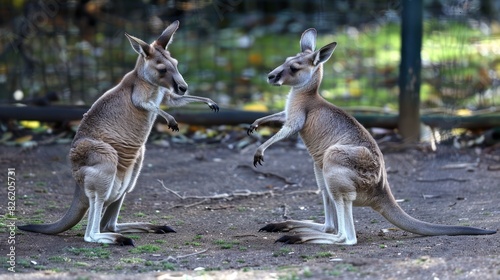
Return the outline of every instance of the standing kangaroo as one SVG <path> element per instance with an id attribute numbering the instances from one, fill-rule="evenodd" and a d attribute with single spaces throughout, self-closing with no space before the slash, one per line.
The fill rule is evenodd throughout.
<path id="1" fill-rule="evenodd" d="M 187 103 L 196 101 L 205 102 L 213 111 L 218 111 L 218 105 L 208 98 L 185 95 L 188 86 L 177 68 L 177 62 L 166 49 L 172 40 L 173 35 L 178 28 L 179 22 L 175 21 L 165 29 L 159 38 L 150 45 L 135 37 L 125 34 L 134 50 L 139 54 L 134 70 L 126 74 L 119 84 L 102 95 L 84 115 L 71 146 L 69 157 L 72 165 L 72 173 L 77 185 L 70 208 L 60 220 L 51 224 L 38 224 L 19 226 L 20 230 L 50 234 L 56 234 L 67 230 L 76 225 L 89 209 L 88 220 L 84 240 L 88 242 L 107 243 L 125 245 L 133 245 L 132 239 L 125 237 L 119 233 L 142 232 L 164 233 L 175 231 L 169 227 L 154 225 L 147 223 L 117 223 L 119 212 L 126 194 L 133 190 L 142 166 L 147 138 L 158 115 L 166 119 L 171 130 L 179 130 L 174 118 L 159 108 L 162 101 L 172 106 L 181 106 Z"/>
<path id="2" fill-rule="evenodd" d="M 357 243 L 352 213 L 352 206 L 369 206 L 381 214 L 391 223 L 404 230 L 421 235 L 476 235 L 493 234 L 497 231 L 486 230 L 469 227 L 432 224 L 415 219 L 403 211 L 394 199 L 390 189 L 382 153 L 374 140 L 366 129 L 355 119 L 339 108 L 331 104 L 319 95 L 318 91 L 323 75 L 322 64 L 330 58 L 337 44 L 333 42 L 315 52 L 316 29 L 308 29 L 302 34 L 300 42 L 301 52 L 295 56 L 287 58 L 284 63 L 272 71 L 268 76 L 268 82 L 274 86 L 288 85 L 292 87 L 287 99 L 285 111 L 255 120 L 248 130 L 249 135 L 265 122 L 275 121 L 283 123 L 282 127 L 274 136 L 257 148 L 254 158 L 254 165 L 261 164 L 264 160 L 264 152 L 269 146 L 298 132 L 303 140 L 314 161 L 314 171 L 317 183 L 322 192 L 325 216 L 325 224 L 293 220 L 265 225 L 260 231 L 296 231 L 298 235 L 284 235 L 276 242 L 293 243 L 315 243 L 352 245 Z"/>

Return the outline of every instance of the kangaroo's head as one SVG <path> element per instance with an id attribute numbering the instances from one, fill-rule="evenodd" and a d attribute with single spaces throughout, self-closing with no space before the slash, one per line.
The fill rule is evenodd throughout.
<path id="1" fill-rule="evenodd" d="M 323 47 L 319 50 L 315 51 L 315 48 L 317 32 L 313 27 L 303 32 L 300 41 L 301 52 L 294 56 L 287 58 L 284 63 L 276 68 L 268 74 L 268 83 L 276 86 L 287 85 L 294 87 L 301 87 L 309 85 L 314 80 L 321 81 L 322 71 L 322 64 L 330 58 L 337 44 L 336 42 L 331 43 Z M 318 71 L 320 71 L 318 76 L 314 74 Z M 316 76 L 320 79 L 311 79 Z"/>
<path id="2" fill-rule="evenodd" d="M 135 69 L 139 77 L 153 85 L 163 87 L 179 95 L 184 95 L 188 88 L 188 86 L 179 72 L 177 68 L 178 61 L 170 55 L 170 54 L 167 50 L 168 46 L 172 41 L 173 36 L 179 25 L 179 21 L 175 21 L 167 27 L 159 37 L 153 43 L 148 44 L 141 40 L 128 34 L 125 34 L 129 40 L 133 48 L 139 55 Z"/>

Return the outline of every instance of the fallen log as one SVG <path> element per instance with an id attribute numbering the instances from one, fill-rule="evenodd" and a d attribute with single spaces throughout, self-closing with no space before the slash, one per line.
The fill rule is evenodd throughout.
<path id="1" fill-rule="evenodd" d="M 193 109 L 169 109 L 168 112 L 180 123 L 205 126 L 218 125 L 232 125 L 249 124 L 258 118 L 271 114 L 271 112 L 257 112 L 228 109 L 222 108 L 220 112 L 214 113 L 207 110 Z M 81 119 L 83 115 L 90 107 L 82 106 L 45 106 L 47 107 L 26 106 L 0 105 L 0 120 L 37 120 L 43 122 L 61 122 Z M 500 127 L 500 114 L 496 113 L 494 114 L 489 114 L 469 116 L 455 116 L 447 114 L 437 115 L 421 115 L 421 121 L 425 124 L 433 127 L 445 129 L 454 128 L 479 129 L 489 129 L 495 127 Z M 398 116 L 394 114 L 388 114 L 368 112 L 353 112 L 352 115 L 362 124 L 366 127 L 378 127 L 392 129 L 397 127 Z M 164 122 L 163 118 L 158 118 L 158 121 Z"/>

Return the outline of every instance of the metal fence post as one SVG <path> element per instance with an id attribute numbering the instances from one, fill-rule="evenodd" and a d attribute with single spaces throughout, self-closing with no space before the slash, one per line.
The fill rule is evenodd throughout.
<path id="1" fill-rule="evenodd" d="M 401 48 L 401 60 L 399 78 L 399 87 L 400 91 L 399 100 L 399 113 L 398 126 L 399 132 L 403 138 L 405 143 L 414 143 L 419 141 L 420 135 L 420 115 L 419 111 L 420 105 L 420 83 L 421 61 L 423 7 L 422 0 L 402 0 L 402 12 L 401 17 L 402 21 L 401 36 L 402 43 Z"/>

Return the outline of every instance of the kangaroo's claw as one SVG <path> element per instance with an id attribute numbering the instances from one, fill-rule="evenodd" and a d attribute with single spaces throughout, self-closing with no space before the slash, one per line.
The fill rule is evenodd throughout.
<path id="1" fill-rule="evenodd" d="M 264 162 L 264 159 L 262 155 L 255 155 L 254 158 L 253 164 L 256 168 L 257 167 L 257 163 L 258 164 L 262 166 L 262 162 Z"/>
<path id="2" fill-rule="evenodd" d="M 180 131 L 179 130 L 178 124 L 174 124 L 170 125 L 169 123 L 168 128 L 170 128 L 172 131 L 176 132 Z"/>
<path id="3" fill-rule="evenodd" d="M 215 112 L 219 112 L 219 106 L 215 103 L 209 103 L 208 105 L 211 110 Z"/>
<path id="4" fill-rule="evenodd" d="M 258 126 L 259 125 L 256 125 L 252 124 L 252 126 L 251 124 L 247 131 L 247 135 L 251 136 L 249 135 L 251 134 L 255 131 L 257 130 Z"/>
<path id="5" fill-rule="evenodd" d="M 170 227 L 165 225 L 166 226 L 157 226 L 154 228 L 155 232 L 155 233 L 160 234 L 171 233 L 169 232 L 173 233 L 177 232 L 176 231 Z"/>

